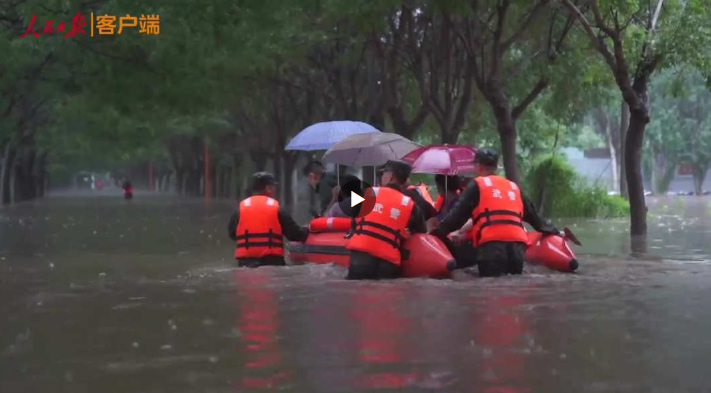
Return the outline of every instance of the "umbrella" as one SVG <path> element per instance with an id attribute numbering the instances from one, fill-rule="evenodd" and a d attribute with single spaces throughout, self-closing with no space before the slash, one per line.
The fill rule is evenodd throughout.
<path id="1" fill-rule="evenodd" d="M 306 151 L 323 150 L 327 150 L 343 139 L 353 134 L 381 132 L 367 123 L 350 121 L 332 121 L 330 122 L 322 122 L 311 125 L 300 132 L 291 140 L 285 148 L 285 150 L 301 150 Z"/>
<path id="2" fill-rule="evenodd" d="M 477 149 L 473 147 L 464 145 L 454 145 L 445 144 L 441 145 L 430 145 L 424 146 L 412 151 L 401 159 L 412 165 L 412 173 L 418 173 L 441 174 L 451 176 L 474 171 L 474 157 Z"/>
<path id="3" fill-rule="evenodd" d="M 474 172 L 474 157 L 477 149 L 473 147 L 464 145 L 454 145 L 445 144 L 441 145 L 427 145 L 412 151 L 401 159 L 407 162 L 412 166 L 412 173 L 418 173 L 441 174 L 451 176 L 469 172 Z M 447 186 L 447 179 L 445 176 L 445 190 Z M 445 205 L 447 199 L 445 194 Z"/>
<path id="4" fill-rule="evenodd" d="M 323 157 L 323 161 L 335 163 L 350 166 L 375 166 L 383 164 L 389 160 L 396 160 L 422 146 L 400 135 L 392 133 L 372 132 L 374 133 L 357 134 L 351 135 L 337 143 L 327 151 Z"/>

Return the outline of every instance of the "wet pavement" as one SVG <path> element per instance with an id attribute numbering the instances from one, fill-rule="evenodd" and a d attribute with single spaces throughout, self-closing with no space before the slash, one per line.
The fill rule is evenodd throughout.
<path id="1" fill-rule="evenodd" d="M 398 390 L 408 392 L 710 392 L 711 323 L 711 199 L 691 197 L 650 198 L 649 255 L 630 257 L 625 220 L 570 220 L 557 226 L 568 225 L 585 245 L 575 249 L 581 264 L 579 274 L 565 274 L 527 266 L 524 276 L 464 281 L 412 279 L 383 283 L 344 282 L 345 269 L 335 266 L 313 265 L 238 270 L 232 266 L 233 247 L 225 230 L 234 203 L 139 195 L 130 203 L 118 197 L 61 197 L 0 209 L 0 392 L 244 392 L 253 391 L 330 392 Z"/>

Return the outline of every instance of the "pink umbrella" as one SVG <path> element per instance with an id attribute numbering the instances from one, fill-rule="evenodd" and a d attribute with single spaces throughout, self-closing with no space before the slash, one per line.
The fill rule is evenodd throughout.
<path id="1" fill-rule="evenodd" d="M 442 174 L 450 176 L 466 173 L 474 172 L 474 165 L 473 160 L 477 149 L 473 147 L 464 145 L 457 145 L 441 144 L 439 145 L 429 145 L 418 148 L 405 155 L 402 160 L 410 164 L 414 173 Z"/>

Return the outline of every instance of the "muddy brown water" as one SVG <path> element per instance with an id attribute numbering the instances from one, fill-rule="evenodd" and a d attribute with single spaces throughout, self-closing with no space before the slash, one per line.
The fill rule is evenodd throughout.
<path id="1" fill-rule="evenodd" d="M 697 197 L 650 198 L 649 254 L 630 258 L 625 220 L 569 220 L 555 224 L 570 226 L 585 246 L 576 248 L 581 266 L 578 274 L 561 274 L 528 265 L 523 276 L 465 281 L 414 279 L 365 283 L 344 282 L 345 269 L 327 264 L 241 270 L 232 266 L 233 247 L 225 230 L 234 203 L 138 195 L 130 203 L 116 196 L 57 196 L 0 210 L 0 392 L 337 392 L 398 391 L 485 392 L 711 392 L 711 200 Z"/>

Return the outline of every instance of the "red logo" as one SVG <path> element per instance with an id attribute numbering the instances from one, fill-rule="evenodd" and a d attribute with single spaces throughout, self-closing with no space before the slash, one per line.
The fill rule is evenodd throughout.
<path id="1" fill-rule="evenodd" d="M 38 38 L 42 34 L 49 35 L 53 35 L 57 33 L 64 33 L 66 29 L 66 22 L 60 21 L 55 27 L 53 19 L 46 21 L 43 28 L 39 34 L 35 29 L 35 25 L 37 21 L 37 17 L 34 13 L 25 32 L 19 37 L 22 38 L 31 34 Z M 81 34 L 86 35 L 86 30 L 87 24 L 86 17 L 78 11 L 72 20 L 72 26 L 70 31 L 66 32 L 65 37 L 73 37 Z"/>

